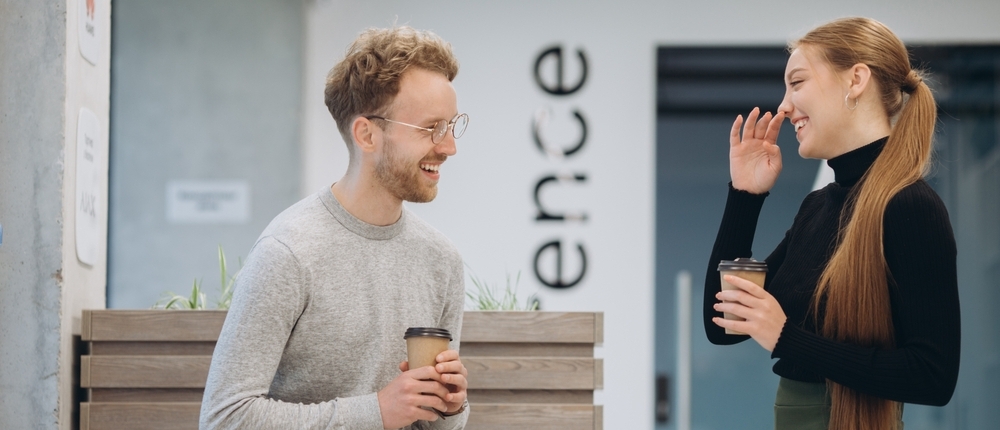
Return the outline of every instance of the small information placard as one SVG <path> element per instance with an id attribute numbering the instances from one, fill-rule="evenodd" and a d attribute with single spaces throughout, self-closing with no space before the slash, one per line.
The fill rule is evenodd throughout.
<path id="1" fill-rule="evenodd" d="M 171 181 L 167 183 L 166 198 L 167 221 L 176 224 L 232 223 L 237 224 L 249 222 L 250 216 L 250 185 L 245 181 L 220 181 Z"/>
<path id="2" fill-rule="evenodd" d="M 100 53 L 100 34 L 97 22 L 97 0 L 78 0 L 78 35 L 81 55 L 89 62 L 94 65 L 97 65 Z"/>
<path id="3" fill-rule="evenodd" d="M 101 186 L 100 166 L 104 166 L 103 158 L 106 153 L 104 142 L 101 138 L 99 118 L 95 113 L 86 108 L 81 108 L 78 121 L 76 152 L 76 200 L 75 223 L 76 249 L 78 258 L 83 264 L 94 265 L 101 250 L 100 247 L 102 234 L 98 219 L 99 211 L 104 210 L 101 197 L 104 193 Z"/>

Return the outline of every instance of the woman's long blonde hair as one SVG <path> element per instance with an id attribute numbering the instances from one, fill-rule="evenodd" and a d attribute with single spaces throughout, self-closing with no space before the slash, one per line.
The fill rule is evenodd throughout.
<path id="1" fill-rule="evenodd" d="M 890 275 L 883 251 L 883 217 L 890 199 L 903 188 L 921 179 L 929 165 L 936 115 L 935 101 L 921 74 L 911 69 L 908 53 L 903 43 L 882 23 L 868 18 L 845 18 L 817 27 L 789 47 L 806 45 L 817 49 L 835 70 L 842 71 L 860 63 L 869 67 L 888 118 L 898 117 L 882 152 L 852 192 L 841 216 L 839 243 L 819 280 L 812 307 L 815 315 L 824 315 L 818 325 L 821 334 L 829 338 L 867 347 L 894 348 L 894 332 L 889 295 Z M 830 430 L 893 430 L 900 418 L 900 403 L 858 392 L 828 380 L 832 399 Z"/>

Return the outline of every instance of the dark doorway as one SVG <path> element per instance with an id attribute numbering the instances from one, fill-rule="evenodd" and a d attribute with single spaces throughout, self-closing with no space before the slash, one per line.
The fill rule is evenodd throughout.
<path id="1" fill-rule="evenodd" d="M 678 302 L 676 284 L 679 273 L 689 273 L 692 287 L 691 300 L 690 396 L 692 429 L 772 428 L 773 424 L 773 400 L 778 378 L 772 372 L 769 354 L 752 341 L 728 347 L 710 345 L 704 335 L 701 319 L 701 302 L 707 259 L 722 215 L 728 179 L 728 133 L 735 117 L 757 106 L 774 112 L 784 93 L 783 75 L 787 54 L 783 47 L 659 47 L 657 73 L 656 294 L 656 372 L 662 379 L 656 429 L 677 429 Z M 1000 118 L 1000 47 L 972 46 L 936 46 L 911 49 L 915 64 L 933 73 L 930 83 L 939 104 L 939 123 L 936 136 L 936 167 L 929 180 L 948 205 L 959 248 L 959 278 L 963 318 L 963 353 L 959 385 L 950 404 L 942 408 L 906 405 L 904 419 L 907 429 L 981 429 L 1000 421 L 995 402 L 1000 396 L 1000 329 L 990 309 L 1000 301 L 1000 289 L 995 288 L 1000 275 Z M 799 158 L 794 133 L 787 121 L 779 138 L 784 169 L 760 216 L 754 247 L 755 257 L 762 258 L 772 250 L 789 226 L 802 198 L 811 191 L 821 163 Z"/>

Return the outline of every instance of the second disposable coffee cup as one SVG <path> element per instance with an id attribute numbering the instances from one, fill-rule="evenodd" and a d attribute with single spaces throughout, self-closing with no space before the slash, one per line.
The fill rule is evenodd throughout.
<path id="1" fill-rule="evenodd" d="M 436 359 L 437 355 L 447 350 L 452 339 L 450 333 L 447 329 L 426 327 L 411 327 L 406 330 L 404 338 L 407 344 L 407 357 L 410 370 L 426 366 L 433 366 L 437 364 Z"/>
<path id="2" fill-rule="evenodd" d="M 723 260 L 719 263 L 718 268 L 721 280 L 722 290 L 735 290 L 739 289 L 725 280 L 725 275 L 731 275 L 751 281 L 759 286 L 763 287 L 768 269 L 765 262 L 755 260 L 751 258 L 738 258 L 734 260 Z M 724 318 L 728 320 L 744 321 L 745 319 L 729 313 L 724 312 Z M 727 328 L 725 334 L 742 335 L 747 334 Z"/>

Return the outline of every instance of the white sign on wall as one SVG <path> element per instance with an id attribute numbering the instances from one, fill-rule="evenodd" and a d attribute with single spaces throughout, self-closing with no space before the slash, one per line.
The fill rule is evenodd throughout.
<path id="1" fill-rule="evenodd" d="M 88 108 L 81 108 L 79 112 L 76 151 L 76 198 L 75 225 L 76 249 L 78 258 L 82 263 L 93 266 L 101 253 L 102 233 L 99 223 L 98 210 L 103 210 L 100 166 L 104 166 L 103 155 L 107 153 L 104 149 L 104 142 L 101 138 L 99 117 Z"/>
<path id="2" fill-rule="evenodd" d="M 98 26 L 97 13 L 97 2 L 94 0 L 78 0 L 78 27 L 80 51 L 82 56 L 91 64 L 96 65 L 99 59 L 100 49 L 100 34 Z"/>
<path id="3" fill-rule="evenodd" d="M 248 222 L 250 218 L 250 185 L 245 181 L 172 181 L 167 184 L 166 195 L 166 217 L 168 222 L 178 224 L 201 224 L 224 223 L 240 224 Z"/>

